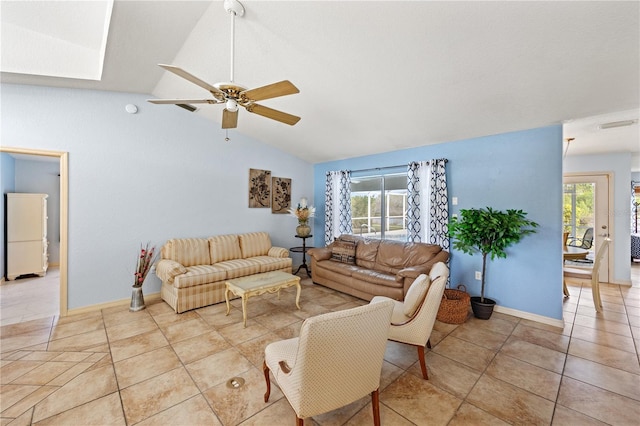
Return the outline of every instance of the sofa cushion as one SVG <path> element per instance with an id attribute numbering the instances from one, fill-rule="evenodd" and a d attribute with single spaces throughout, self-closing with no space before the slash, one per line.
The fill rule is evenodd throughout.
<path id="1" fill-rule="evenodd" d="M 182 288 L 195 286 L 225 280 L 227 274 L 225 270 L 214 265 L 199 265 L 195 266 L 189 266 L 186 273 L 175 277 L 173 285 L 177 288 Z"/>
<path id="2" fill-rule="evenodd" d="M 407 262 L 410 258 L 413 244 L 400 242 L 396 241 L 382 240 L 379 246 L 375 264 L 373 269 L 393 274 L 395 274 L 401 269 L 410 264 Z"/>
<path id="3" fill-rule="evenodd" d="M 409 317 L 413 317 L 422 303 L 426 295 L 430 285 L 430 281 L 429 276 L 425 274 L 421 274 L 411 285 L 405 296 L 403 314 Z"/>
<path id="4" fill-rule="evenodd" d="M 227 274 L 226 275 L 226 280 L 255 274 L 260 273 L 260 263 L 252 259 L 235 259 L 217 263 L 216 266 L 225 270 Z"/>
<path id="5" fill-rule="evenodd" d="M 272 245 L 268 232 L 255 232 L 253 233 L 241 234 L 238 236 L 242 255 L 241 257 L 245 259 L 256 256 L 263 256 L 267 255 Z"/>
<path id="6" fill-rule="evenodd" d="M 161 254 L 163 259 L 171 259 L 181 264 L 186 267 L 197 265 L 211 265 L 208 239 L 198 238 L 183 238 L 181 239 L 171 239 L 163 246 Z"/>
<path id="7" fill-rule="evenodd" d="M 326 270 L 337 272 L 346 276 L 351 276 L 353 272 L 362 269 L 354 265 L 334 261 L 332 260 L 326 260 L 318 262 L 319 267 Z"/>
<path id="8" fill-rule="evenodd" d="M 434 244 L 418 243 L 406 243 L 408 252 L 408 255 L 406 259 L 406 266 L 415 265 L 423 265 L 428 263 L 433 260 L 438 253 L 442 252 L 442 248 L 438 245 Z"/>
<path id="9" fill-rule="evenodd" d="M 266 256 L 256 256 L 249 259 L 259 264 L 261 273 L 275 271 L 284 269 L 291 268 L 292 264 L 292 259 L 288 257 L 286 258 Z"/>
<path id="10" fill-rule="evenodd" d="M 373 269 L 376 261 L 377 253 L 381 240 L 375 239 L 362 239 L 358 241 L 356 249 L 356 265 L 369 269 Z"/>
<path id="11" fill-rule="evenodd" d="M 356 241 L 340 240 L 336 240 L 332 246 L 332 254 L 331 259 L 342 263 L 352 264 L 355 265 L 356 245 Z"/>
<path id="12" fill-rule="evenodd" d="M 215 236 L 208 239 L 210 250 L 211 264 L 214 264 L 223 261 L 234 259 L 238 259 L 242 257 L 238 235 L 223 235 L 221 236 Z"/>
<path id="13" fill-rule="evenodd" d="M 398 283 L 395 279 L 395 275 L 392 275 L 377 271 L 373 270 L 358 268 L 360 269 L 352 271 L 352 278 L 357 280 L 366 281 L 372 284 L 381 285 L 389 287 L 401 287 L 404 285 L 402 283 Z"/>

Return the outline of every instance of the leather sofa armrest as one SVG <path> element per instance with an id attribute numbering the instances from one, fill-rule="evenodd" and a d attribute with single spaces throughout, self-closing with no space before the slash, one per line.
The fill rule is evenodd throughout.
<path id="1" fill-rule="evenodd" d="M 397 272 L 396 277 L 396 281 L 400 283 L 406 278 L 411 278 L 414 280 L 421 274 L 428 274 L 429 270 L 430 270 L 430 266 L 424 265 L 417 266 L 413 266 L 401 269 Z"/>
<path id="2" fill-rule="evenodd" d="M 327 260 L 331 258 L 332 254 L 332 252 L 330 248 L 325 247 L 323 248 L 314 248 L 307 250 L 307 254 L 311 256 L 317 261 Z"/>
<path id="3" fill-rule="evenodd" d="M 396 275 L 396 282 L 401 283 L 405 283 L 405 287 L 404 291 L 406 295 L 408 288 L 414 280 L 421 274 L 428 274 L 431 267 L 424 265 L 420 265 L 418 266 L 410 266 L 407 268 L 400 269 Z M 407 281 L 409 282 L 409 286 L 406 285 Z M 409 278 L 408 280 L 405 278 Z"/>
<path id="4" fill-rule="evenodd" d="M 181 264 L 173 260 L 167 259 L 162 259 L 156 263 L 156 275 L 164 282 L 173 283 L 175 277 L 182 274 L 186 273 L 187 269 Z"/>
<path id="5" fill-rule="evenodd" d="M 290 251 L 285 248 L 279 247 L 271 247 L 268 252 L 268 256 L 280 258 L 284 258 L 289 257 L 289 252 Z"/>

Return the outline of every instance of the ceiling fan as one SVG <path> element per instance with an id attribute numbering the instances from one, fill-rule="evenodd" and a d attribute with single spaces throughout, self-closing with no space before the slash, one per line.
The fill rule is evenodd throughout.
<path id="1" fill-rule="evenodd" d="M 244 16 L 244 8 L 238 0 L 224 0 L 224 7 L 231 17 L 231 70 L 229 82 L 216 83 L 212 85 L 176 66 L 163 64 L 159 64 L 159 66 L 207 90 L 212 95 L 213 99 L 151 99 L 147 101 L 156 104 L 173 104 L 182 106 L 192 104 L 225 104 L 222 117 L 222 129 L 237 128 L 239 106 L 244 107 L 247 111 L 290 125 L 294 125 L 299 121 L 300 117 L 270 108 L 256 103 L 258 101 L 299 93 L 299 89 L 289 81 L 285 80 L 257 88 L 249 89 L 234 83 L 234 38 L 235 16 Z"/>

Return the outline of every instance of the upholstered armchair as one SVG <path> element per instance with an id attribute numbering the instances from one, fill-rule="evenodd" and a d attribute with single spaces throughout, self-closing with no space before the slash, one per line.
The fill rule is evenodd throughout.
<path id="1" fill-rule="evenodd" d="M 425 344 L 430 347 L 429 340 L 443 295 L 445 286 L 449 275 L 449 269 L 442 261 L 433 266 L 428 276 L 424 274 L 420 275 L 412 284 L 407 293 L 403 302 L 392 300 L 394 304 L 390 327 L 388 333 L 388 339 L 394 341 L 411 345 L 417 347 L 423 379 L 428 380 L 428 374 L 425 359 Z M 370 303 L 376 303 L 391 299 L 381 296 L 375 296 Z"/>
<path id="2" fill-rule="evenodd" d="M 264 396 L 265 403 L 269 398 L 271 385 L 269 371 L 296 413 L 297 425 L 302 426 L 306 418 L 333 410 L 349 404 L 367 395 L 371 395 L 375 425 L 380 425 L 378 389 L 393 304 L 390 300 L 382 302 L 320 315 L 306 319 L 301 327 L 299 337 L 272 343 L 265 348 L 265 357 L 263 367 L 267 390 Z"/>

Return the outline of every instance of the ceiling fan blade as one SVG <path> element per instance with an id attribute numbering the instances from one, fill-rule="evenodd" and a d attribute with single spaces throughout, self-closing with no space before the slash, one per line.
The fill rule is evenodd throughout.
<path id="1" fill-rule="evenodd" d="M 222 129 L 236 128 L 237 126 L 238 114 L 238 110 L 234 111 L 230 111 L 225 108 L 223 111 L 222 122 Z"/>
<path id="2" fill-rule="evenodd" d="M 257 104 L 250 104 L 246 106 L 247 111 L 258 114 L 271 119 L 290 125 L 295 125 L 301 118 L 281 111 L 280 111 Z"/>
<path id="3" fill-rule="evenodd" d="M 213 104 L 222 103 L 214 99 L 156 99 L 148 99 L 147 101 L 154 104 L 195 104 L 202 103 Z"/>
<path id="4" fill-rule="evenodd" d="M 212 85 L 204 81 L 184 70 L 178 67 L 171 65 L 161 64 L 157 64 L 161 67 L 207 90 L 213 94 L 219 94 L 224 96 L 224 92 L 221 91 Z"/>
<path id="5" fill-rule="evenodd" d="M 284 80 L 276 83 L 252 89 L 246 90 L 240 93 L 240 97 L 252 101 L 256 101 L 268 99 L 292 94 L 299 93 L 299 89 L 288 80 Z"/>

